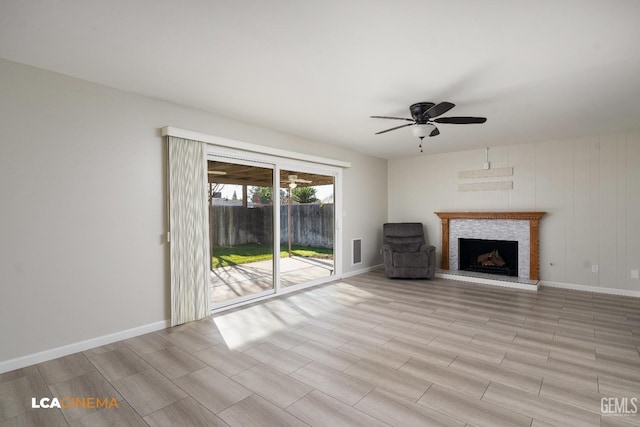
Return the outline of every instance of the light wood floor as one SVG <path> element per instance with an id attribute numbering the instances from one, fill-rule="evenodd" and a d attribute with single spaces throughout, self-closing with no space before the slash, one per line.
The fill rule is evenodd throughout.
<path id="1" fill-rule="evenodd" d="M 0 375 L 0 425 L 87 426 L 137 425 L 270 426 L 385 426 L 469 425 L 480 426 L 613 426 L 640 425 L 640 416 L 601 415 L 601 397 L 640 397 L 640 299 L 544 288 L 537 293 L 437 279 L 429 281 L 390 281 L 379 270 L 218 314 L 201 321 L 149 334 Z M 31 397 L 117 397 L 119 409 L 31 409 Z"/>

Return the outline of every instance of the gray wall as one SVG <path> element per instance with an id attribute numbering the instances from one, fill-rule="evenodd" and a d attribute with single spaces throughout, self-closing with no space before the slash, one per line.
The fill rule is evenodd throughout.
<path id="1" fill-rule="evenodd" d="M 310 141 L 171 103 L 120 91 L 0 59 L 0 236 L 0 362 L 69 344 L 159 322 L 169 318 L 168 252 L 164 237 L 166 218 L 165 147 L 158 128 L 172 126 L 257 144 L 351 162 L 352 166 L 343 173 L 344 209 L 339 216 L 339 224 L 343 229 L 343 272 L 353 271 L 348 258 L 350 238 L 365 236 L 362 268 L 382 263 L 378 253 L 380 229 L 387 217 L 386 161 L 331 145 Z"/>

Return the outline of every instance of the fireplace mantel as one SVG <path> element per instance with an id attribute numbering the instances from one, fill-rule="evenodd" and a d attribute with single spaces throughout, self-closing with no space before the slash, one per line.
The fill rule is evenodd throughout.
<path id="1" fill-rule="evenodd" d="M 535 280 L 539 280 L 539 220 L 546 212 L 434 212 L 441 218 L 442 226 L 442 253 L 441 268 L 444 270 L 449 270 L 449 220 L 529 220 L 530 238 L 530 279 Z"/>

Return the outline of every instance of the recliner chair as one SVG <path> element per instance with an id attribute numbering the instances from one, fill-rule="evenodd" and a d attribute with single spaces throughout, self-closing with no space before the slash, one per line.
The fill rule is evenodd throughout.
<path id="1" fill-rule="evenodd" d="M 426 245 L 424 237 L 423 223 L 385 223 L 383 226 L 383 246 L 382 248 L 386 275 L 390 278 L 429 279 L 435 277 L 435 247 Z"/>

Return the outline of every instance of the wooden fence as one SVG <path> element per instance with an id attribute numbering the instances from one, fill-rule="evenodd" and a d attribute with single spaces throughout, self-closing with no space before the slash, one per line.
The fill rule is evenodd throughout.
<path id="1" fill-rule="evenodd" d="M 272 206 L 244 208 L 240 206 L 215 205 L 210 208 L 210 228 L 214 246 L 233 246 L 252 243 L 269 243 L 273 240 L 272 223 Z M 292 245 L 307 246 L 329 248 L 333 247 L 334 221 L 334 204 L 296 204 L 291 206 L 291 238 Z M 288 205 L 280 205 L 280 217 L 281 243 L 286 244 L 288 240 Z"/>

